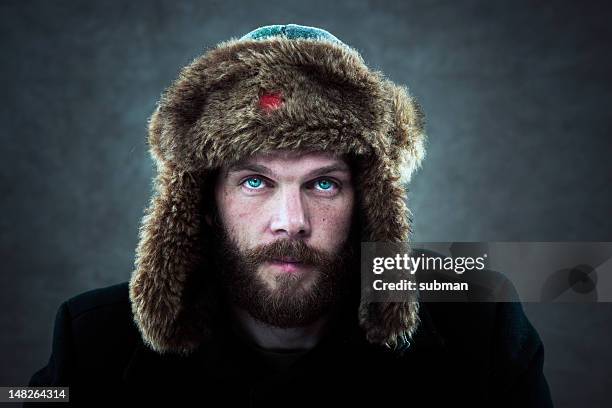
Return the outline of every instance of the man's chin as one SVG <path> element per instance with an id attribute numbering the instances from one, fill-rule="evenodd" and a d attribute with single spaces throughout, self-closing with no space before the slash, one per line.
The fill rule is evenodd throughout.
<path id="1" fill-rule="evenodd" d="M 313 286 L 319 274 L 319 272 L 311 266 L 302 264 L 296 265 L 289 265 L 271 262 L 266 262 L 261 268 L 259 275 L 262 281 L 269 290 L 272 295 L 280 293 L 285 293 L 295 295 L 300 293 L 305 294 L 309 288 Z"/>
<path id="2" fill-rule="evenodd" d="M 300 327 L 314 322 L 325 313 L 326 303 L 317 292 L 316 285 L 306 284 L 304 280 L 294 274 L 276 275 L 275 288 L 271 288 L 267 285 L 258 295 L 242 306 L 246 310 L 256 319 L 274 327 L 285 328 Z"/>

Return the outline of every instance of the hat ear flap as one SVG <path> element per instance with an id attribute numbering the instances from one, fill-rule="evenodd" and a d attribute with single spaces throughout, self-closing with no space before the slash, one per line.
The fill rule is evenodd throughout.
<path id="1" fill-rule="evenodd" d="M 404 86 L 399 86 L 388 80 L 384 80 L 383 86 L 388 97 L 388 129 L 385 145 L 381 150 L 378 160 L 371 161 L 364 175 L 364 194 L 367 198 L 365 232 L 366 240 L 371 242 L 394 243 L 409 241 L 411 232 L 411 214 L 405 202 L 405 185 L 420 165 L 425 155 L 424 115 L 421 107 Z M 419 303 L 416 296 L 408 296 L 403 302 L 370 302 L 362 296 L 359 309 L 359 322 L 366 335 L 368 341 L 395 349 L 403 349 L 410 345 L 410 340 L 419 325 Z"/>
<path id="2" fill-rule="evenodd" d="M 363 168 L 360 176 L 362 204 L 364 213 L 363 233 L 362 240 L 366 242 L 378 242 L 382 244 L 407 242 L 410 238 L 411 226 L 411 214 L 404 200 L 406 191 L 391 168 L 395 162 L 387 157 L 378 155 L 371 158 L 368 162 L 368 166 Z M 367 293 L 362 290 L 358 313 L 359 323 L 369 342 L 395 349 L 407 347 L 410 339 L 416 330 L 419 320 L 418 316 L 419 304 L 416 296 L 407 296 L 405 301 L 399 302 L 388 301 L 382 302 L 372 302 Z"/>
<path id="3" fill-rule="evenodd" d="M 171 165 L 159 166 L 159 172 L 155 180 L 155 193 L 145 212 L 139 231 L 139 243 L 137 249 L 135 265 L 129 284 L 133 315 L 144 340 L 155 350 L 161 353 L 173 350 L 181 352 L 187 352 L 198 344 L 203 333 L 193 333 L 193 324 L 187 324 L 185 310 L 187 298 L 185 291 L 191 274 L 201 266 L 202 262 L 201 234 L 200 230 L 202 221 L 199 209 L 201 204 L 201 195 L 198 177 L 192 173 L 180 170 Z"/>
<path id="4" fill-rule="evenodd" d="M 393 350 L 404 349 L 410 346 L 410 341 L 415 333 L 420 322 L 419 315 L 419 301 L 415 299 L 402 302 L 380 302 L 366 303 L 362 302 L 359 307 L 359 321 L 361 326 L 365 333 L 367 340 L 371 343 L 386 347 Z"/>
<path id="5" fill-rule="evenodd" d="M 151 155 L 156 164 L 158 168 L 163 165 L 165 159 L 163 150 L 161 146 L 162 130 L 162 125 L 163 121 L 160 114 L 160 109 L 159 105 L 158 105 L 149 119 L 148 124 L 148 136 L 147 141 Z"/>
<path id="6" fill-rule="evenodd" d="M 390 81 L 385 81 L 390 91 L 392 102 L 393 121 L 394 123 L 391 133 L 392 143 L 396 148 L 392 152 L 396 157 L 399 167 L 402 183 L 408 183 L 416 169 L 420 167 L 425 155 L 425 144 L 426 140 L 425 127 L 425 118 L 423 110 L 421 106 L 409 92 L 405 86 L 395 84 Z"/>

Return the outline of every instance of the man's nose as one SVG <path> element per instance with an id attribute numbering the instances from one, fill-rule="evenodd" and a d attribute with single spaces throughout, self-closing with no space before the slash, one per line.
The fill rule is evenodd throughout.
<path id="1" fill-rule="evenodd" d="M 283 234 L 290 238 L 304 238 L 310 234 L 310 226 L 309 222 L 308 209 L 305 204 L 299 187 L 291 186 L 279 189 L 276 198 L 276 202 L 273 209 L 274 214 L 271 224 L 271 229 L 274 234 Z"/>

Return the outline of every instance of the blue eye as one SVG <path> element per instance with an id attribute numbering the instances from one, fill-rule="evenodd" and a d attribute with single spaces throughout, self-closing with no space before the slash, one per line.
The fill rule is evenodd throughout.
<path id="1" fill-rule="evenodd" d="M 246 181 L 248 185 L 250 188 L 259 189 L 259 188 L 262 184 L 262 180 L 259 178 L 255 177 L 251 177 L 246 180 Z"/>
<path id="2" fill-rule="evenodd" d="M 321 190 L 326 191 L 330 191 L 334 185 L 335 184 L 333 181 L 326 179 L 321 179 L 316 182 L 316 186 L 320 188 Z"/>

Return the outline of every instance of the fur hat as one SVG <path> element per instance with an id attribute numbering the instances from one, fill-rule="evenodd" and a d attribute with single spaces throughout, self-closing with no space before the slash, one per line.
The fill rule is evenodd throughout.
<path id="1" fill-rule="evenodd" d="M 209 232 L 201 210 L 213 197 L 204 193 L 211 174 L 221 166 L 258 153 L 278 149 L 324 151 L 357 156 L 363 165 L 356 179 L 361 192 L 360 209 L 362 220 L 360 235 L 362 242 L 408 242 L 411 231 L 411 214 L 406 204 L 406 184 L 423 159 L 425 139 L 423 114 L 418 104 L 405 87 L 394 84 L 381 73 L 368 68 L 357 51 L 322 29 L 290 24 L 261 27 L 241 37 L 222 42 L 192 61 L 163 93 L 149 121 L 148 144 L 157 168 L 153 194 L 142 220 L 129 292 L 134 319 L 146 344 L 159 353 L 172 352 L 188 355 L 212 334 L 209 324 L 215 319 L 214 286 L 205 292 L 191 290 L 205 281 L 211 254 L 204 244 Z M 407 345 L 418 324 L 418 300 L 399 303 L 368 303 L 362 300 L 355 312 L 366 339 L 370 342 L 395 348 Z"/>

